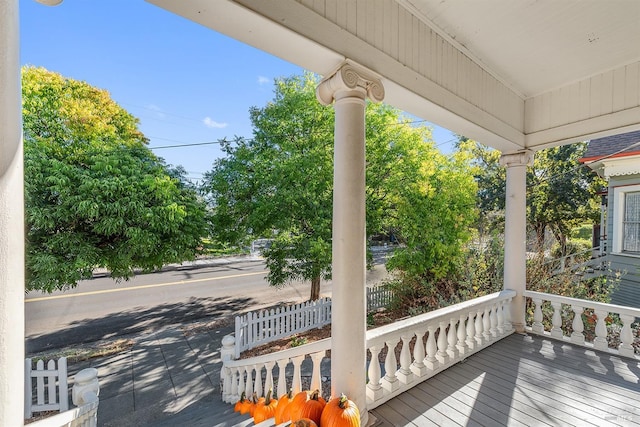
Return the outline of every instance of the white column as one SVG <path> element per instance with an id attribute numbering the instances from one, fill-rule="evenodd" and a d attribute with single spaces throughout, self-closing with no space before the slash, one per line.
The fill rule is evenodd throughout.
<path id="1" fill-rule="evenodd" d="M 512 289 L 518 293 L 511 303 L 511 323 L 517 332 L 523 332 L 525 324 L 525 307 L 524 292 L 526 288 L 526 167 L 533 162 L 533 152 L 528 150 L 518 152 L 501 154 L 500 164 L 506 167 L 505 233 L 504 278 L 504 289 Z"/>
<path id="2" fill-rule="evenodd" d="M 337 70 L 322 80 L 317 89 L 317 97 L 322 104 L 328 105 L 335 101 L 333 228 L 332 257 L 332 356 L 331 370 L 332 396 L 338 396 L 344 392 L 360 409 L 362 425 L 366 425 L 368 418 L 366 407 L 366 350 L 365 346 L 366 320 L 365 280 L 366 276 L 365 207 L 365 101 L 367 96 L 377 103 L 383 99 L 384 90 L 379 79 L 371 73 L 346 60 Z"/>
<path id="3" fill-rule="evenodd" d="M 18 0 L 0 0 L 0 426 L 23 426 L 24 404 L 24 282 L 24 223 L 23 164 L 20 75 L 19 56 Z"/>

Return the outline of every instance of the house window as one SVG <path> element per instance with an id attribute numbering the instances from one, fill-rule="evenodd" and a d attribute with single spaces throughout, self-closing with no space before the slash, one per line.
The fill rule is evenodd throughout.
<path id="1" fill-rule="evenodd" d="M 640 184 L 613 186 L 613 207 L 611 212 L 612 216 L 608 222 L 612 225 L 611 244 L 612 253 L 637 257 L 640 256 Z"/>
<path id="2" fill-rule="evenodd" d="M 624 192 L 624 214 L 622 226 L 622 251 L 640 253 L 640 191 L 634 192 Z"/>

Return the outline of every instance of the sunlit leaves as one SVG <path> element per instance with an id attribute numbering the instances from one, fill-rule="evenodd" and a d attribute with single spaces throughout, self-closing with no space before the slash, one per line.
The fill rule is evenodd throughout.
<path id="1" fill-rule="evenodd" d="M 194 258 L 206 228 L 204 206 L 197 198 L 195 191 L 180 181 L 180 176 L 170 169 L 146 147 L 146 140 L 137 128 L 137 120 L 110 99 L 108 93 L 40 68 L 26 67 L 23 71 L 23 104 L 25 147 L 25 186 L 27 226 L 27 258 L 28 288 L 48 291 L 74 286 L 78 280 L 90 277 L 95 267 L 108 268 L 114 278 L 127 278 L 133 274 L 134 268 L 153 269 L 170 262 L 177 262 Z"/>

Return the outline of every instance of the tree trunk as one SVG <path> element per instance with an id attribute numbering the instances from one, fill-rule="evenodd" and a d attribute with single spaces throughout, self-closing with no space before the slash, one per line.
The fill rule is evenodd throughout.
<path id="1" fill-rule="evenodd" d="M 320 276 L 317 276 L 312 279 L 311 284 L 310 301 L 314 301 L 319 299 L 320 293 L 320 280 L 321 280 Z"/>

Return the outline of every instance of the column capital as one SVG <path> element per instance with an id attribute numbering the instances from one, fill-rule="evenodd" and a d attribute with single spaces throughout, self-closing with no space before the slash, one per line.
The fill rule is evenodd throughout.
<path id="1" fill-rule="evenodd" d="M 336 97 L 336 93 L 343 91 L 361 91 L 364 99 L 365 96 L 376 102 L 381 102 L 385 95 L 383 86 L 380 78 L 374 73 L 346 59 L 335 71 L 329 74 L 321 80 L 316 90 L 317 99 L 324 105 L 330 105 Z"/>
<path id="2" fill-rule="evenodd" d="M 533 164 L 534 154 L 533 150 L 521 150 L 521 151 L 505 153 L 501 154 L 499 162 L 501 163 L 499 164 L 506 167 L 521 166 L 529 166 Z"/>

